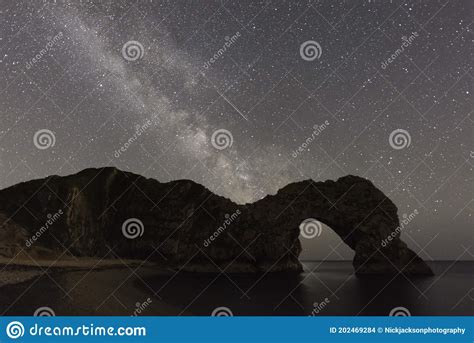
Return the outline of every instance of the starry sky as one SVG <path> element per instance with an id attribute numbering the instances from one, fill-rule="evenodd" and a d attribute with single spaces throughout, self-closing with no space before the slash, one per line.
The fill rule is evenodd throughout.
<path id="1" fill-rule="evenodd" d="M 288 183 L 305 179 L 325 180 L 353 174 L 370 179 L 397 204 L 400 216 L 418 213 L 403 230 L 402 239 L 426 260 L 473 259 L 473 189 L 472 54 L 472 4 L 467 1 L 281 1 L 140 0 L 136 1 L 6 1 L 1 4 L 0 65 L 0 188 L 53 174 L 68 175 L 90 167 L 113 166 L 163 181 L 189 178 L 239 203 L 251 202 L 273 193 Z M 321 236 L 303 240 L 303 259 L 350 259 L 353 253 L 325 226 Z"/>

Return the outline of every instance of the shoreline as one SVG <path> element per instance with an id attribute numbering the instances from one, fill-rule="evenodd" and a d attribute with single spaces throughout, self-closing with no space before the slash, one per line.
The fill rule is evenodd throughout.
<path id="1" fill-rule="evenodd" d="M 4 264 L 0 262 L 0 315 L 32 315 L 37 308 L 46 306 L 52 309 L 56 315 L 114 315 L 131 316 L 137 313 L 137 309 L 143 308 L 143 302 L 150 302 L 140 315 L 178 315 L 182 310 L 163 302 L 159 296 L 139 283 L 145 278 L 170 272 L 157 265 L 135 260 L 120 261 L 87 259 L 79 261 L 42 261 L 36 265 L 29 263 L 14 263 Z"/>

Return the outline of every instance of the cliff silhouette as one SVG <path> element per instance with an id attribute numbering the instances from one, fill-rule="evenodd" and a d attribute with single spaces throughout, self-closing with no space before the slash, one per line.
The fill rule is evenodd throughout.
<path id="1" fill-rule="evenodd" d="M 254 203 L 239 205 L 190 180 L 180 180 L 164 183 L 110 167 L 97 169 L 86 169 L 76 174 L 62 177 L 56 176 L 21 183 L 0 191 L 0 256 L 8 257 L 23 254 L 36 258 L 56 258 L 64 254 L 102 258 L 111 249 L 118 257 L 159 261 L 172 267 L 195 272 L 302 272 L 302 267 L 298 257 L 301 251 L 300 224 L 311 217 L 329 226 L 355 253 L 353 264 L 356 275 L 381 274 L 432 275 L 432 270 L 400 238 L 397 206 L 367 179 L 349 175 L 334 181 L 317 182 L 308 180 L 292 183 Z"/>

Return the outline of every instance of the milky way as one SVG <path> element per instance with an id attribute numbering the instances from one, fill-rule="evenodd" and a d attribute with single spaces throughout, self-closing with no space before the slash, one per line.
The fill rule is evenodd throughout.
<path id="1" fill-rule="evenodd" d="M 190 178 L 215 192 L 243 204 L 273 193 L 288 183 L 304 179 L 327 180 L 353 173 L 370 179 L 398 205 L 400 218 L 419 212 L 403 231 L 402 238 L 426 259 L 472 259 L 472 211 L 474 207 L 472 181 L 472 54 L 470 3 L 466 1 L 395 2 L 376 1 L 139 1 L 106 1 L 10 1 L 2 5 L 0 141 L 0 188 L 53 174 L 66 175 L 86 168 L 110 165 L 164 181 Z M 304 243 L 306 258 L 348 258 L 352 252 L 337 243 L 338 239 L 326 228 L 326 238 Z"/>

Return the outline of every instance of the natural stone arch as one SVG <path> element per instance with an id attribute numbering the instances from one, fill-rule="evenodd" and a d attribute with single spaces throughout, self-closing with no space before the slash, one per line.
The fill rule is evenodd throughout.
<path id="1" fill-rule="evenodd" d="M 62 177 L 54 176 L 46 179 L 29 181 L 0 191 L 0 214 L 12 219 L 5 226 L 15 223 L 24 228 L 26 236 L 31 236 L 47 218 L 48 213 L 54 213 L 68 203 L 65 214 L 43 234 L 35 246 L 62 253 L 56 238 L 60 239 L 77 256 L 103 256 L 111 245 L 118 256 L 129 258 L 148 258 L 159 253 L 171 266 L 193 271 L 235 272 L 302 271 L 298 258 L 301 249 L 299 224 L 307 218 L 314 218 L 324 223 L 338 234 L 345 243 L 355 251 L 353 265 L 357 274 L 432 274 L 430 268 L 399 239 L 399 224 L 396 205 L 368 180 L 354 176 L 342 177 L 336 181 L 316 182 L 310 180 L 293 183 L 283 188 L 276 194 L 247 205 L 238 205 L 228 199 L 214 194 L 204 187 L 190 180 L 181 180 L 164 183 L 112 168 L 86 169 L 78 174 Z M 143 225 L 143 233 L 135 239 L 124 237 L 121 226 L 130 218 L 138 218 Z M 389 236 L 393 239 L 385 247 L 380 243 Z M 41 190 L 52 194 L 45 197 L 41 196 Z M 77 189 L 81 189 L 80 196 L 75 196 Z M 212 237 L 212 244 L 204 243 Z"/>
<path id="2" fill-rule="evenodd" d="M 430 268 L 411 250 L 400 239 L 398 229 L 400 225 L 397 213 L 397 208 L 392 201 L 379 190 L 368 180 L 354 176 L 346 176 L 336 181 L 316 182 L 310 180 L 291 184 L 281 190 L 274 196 L 269 197 L 253 205 L 252 212 L 257 213 L 264 213 L 267 219 L 259 218 L 263 227 L 270 227 L 277 228 L 276 232 L 286 232 L 295 247 L 294 253 L 299 254 L 301 250 L 301 244 L 298 238 L 300 232 L 299 224 L 308 218 L 313 218 L 323 223 L 334 231 L 355 252 L 353 263 L 356 275 L 369 274 L 432 274 Z M 385 246 L 381 243 L 389 237 L 393 237 L 390 243 Z"/>

